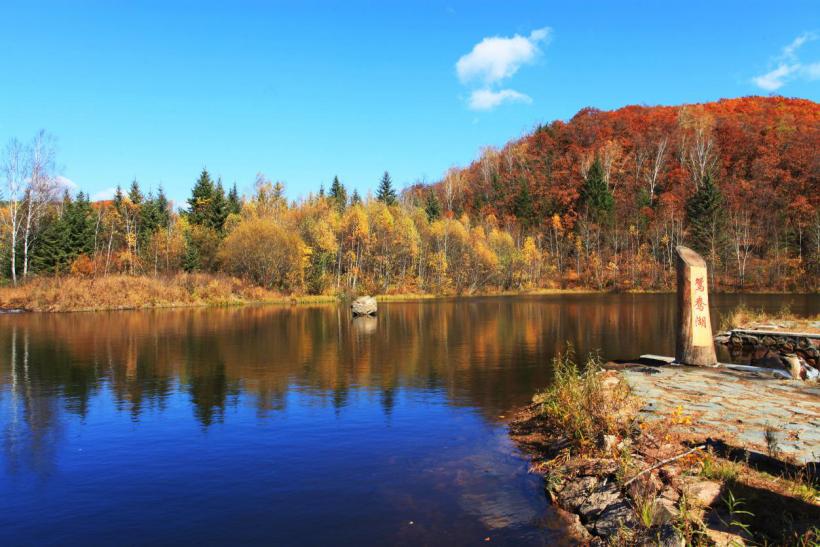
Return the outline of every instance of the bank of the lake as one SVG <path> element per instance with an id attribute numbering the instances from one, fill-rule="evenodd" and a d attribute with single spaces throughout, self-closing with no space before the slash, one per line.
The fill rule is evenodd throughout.
<path id="1" fill-rule="evenodd" d="M 114 275 L 95 277 L 72 276 L 36 277 L 15 286 L 10 285 L 0 286 L 0 311 L 65 312 L 155 309 L 173 308 L 235 306 L 261 304 L 329 304 L 346 300 L 347 295 L 321 294 L 285 294 L 258 286 L 241 279 L 223 274 L 183 273 L 170 276 L 144 276 Z M 462 298 L 603 294 L 668 294 L 673 291 L 637 289 L 597 289 L 585 287 L 538 288 L 509 291 L 479 291 L 462 294 L 440 294 L 412 292 L 392 292 L 375 296 L 379 302 L 407 302 Z M 724 291 L 723 294 L 795 294 L 789 293 Z"/>
<path id="2" fill-rule="evenodd" d="M 346 299 L 345 295 L 284 294 L 252 284 L 238 278 L 221 274 L 192 273 L 158 277 L 118 275 L 91 277 L 69 276 L 34 278 L 17 286 L 8 285 L 0 288 L 0 310 L 17 310 L 39 312 L 61 312 L 127 310 L 266 304 L 328 304 Z M 400 292 L 376 295 L 379 302 L 407 302 L 448 298 L 527 296 L 572 294 L 591 294 L 611 292 L 584 288 L 556 288 L 513 291 L 475 292 L 467 294 L 443 294 Z"/>
<path id="3" fill-rule="evenodd" d="M 235 277 L 225 275 L 194 273 L 160 277 L 115 275 L 93 278 L 73 276 L 51 277 L 38 277 L 16 286 L 0 287 L 0 309 L 13 309 L 38 312 L 64 312 L 150 309 L 219 306 L 234 306 L 252 304 L 307 304 L 330 303 L 337 301 L 337 297 L 325 295 L 286 295 L 251 284 Z"/>
<path id="4" fill-rule="evenodd" d="M 545 479 L 545 490 L 580 542 L 605 545 L 728 545 L 763 544 L 816 545 L 820 538 L 820 495 L 817 468 L 820 451 L 820 387 L 815 383 L 779 379 L 768 374 L 722 368 L 680 367 L 645 359 L 631 363 L 601 363 L 592 359 L 584 368 L 562 359 L 556 365 L 556 380 L 547 390 L 536 395 L 533 403 L 515 413 L 510 429 L 512 438 L 532 459 L 531 470 Z"/>

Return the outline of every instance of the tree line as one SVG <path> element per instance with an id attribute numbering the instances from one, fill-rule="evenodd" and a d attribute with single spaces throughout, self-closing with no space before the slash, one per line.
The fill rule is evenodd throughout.
<path id="1" fill-rule="evenodd" d="M 297 202 L 286 200 L 283 185 L 258 174 L 251 195 L 240 196 L 234 183 L 228 191 L 203 168 L 184 206 L 173 208 L 162 188 L 145 193 L 136 180 L 110 200 L 91 202 L 87 194 L 62 192 L 54 170 L 53 140 L 41 131 L 28 146 L 12 140 L 3 157 L 2 275 L 15 283 L 35 275 L 104 276 L 114 274 L 166 276 L 182 272 L 226 273 L 281 292 L 317 294 L 407 292 L 459 293 L 579 286 L 599 288 L 660 289 L 672 287 L 675 245 L 690 244 L 706 257 L 717 286 L 792 289 L 816 289 L 820 270 L 820 200 L 816 146 L 820 139 L 820 113 L 814 102 L 776 98 L 748 98 L 684 107 L 630 107 L 609 113 L 586 109 L 567 122 L 553 122 L 499 150 L 487 149 L 470 167 L 450 170 L 440 182 L 397 190 L 387 171 L 378 183 L 376 195 L 363 197 L 334 177 L 328 187 Z"/>
<path id="2" fill-rule="evenodd" d="M 667 107 L 630 106 L 609 112 L 585 108 L 567 122 L 554 121 L 499 149 L 487 148 L 468 168 L 453 168 L 432 189 L 450 212 L 478 217 L 493 216 L 521 243 L 527 235 L 535 237 L 537 247 L 549 257 L 545 265 L 552 282 L 618 288 L 669 288 L 674 278 L 674 247 L 684 243 L 705 255 L 714 283 L 723 288 L 771 288 L 785 290 L 814 290 L 820 281 L 820 108 L 814 101 L 779 97 L 747 97 L 702 104 Z M 429 189 L 419 185 L 412 190 L 422 199 Z"/>

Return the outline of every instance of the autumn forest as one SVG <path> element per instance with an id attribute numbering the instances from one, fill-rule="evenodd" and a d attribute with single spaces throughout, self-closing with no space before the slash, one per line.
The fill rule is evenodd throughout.
<path id="1" fill-rule="evenodd" d="M 259 173 L 251 195 L 240 195 L 235 185 L 227 187 L 206 170 L 192 176 L 193 188 L 186 204 L 171 204 L 161 188 L 150 192 L 137 180 L 118 190 L 113 200 L 92 202 L 83 191 L 73 196 L 61 190 L 55 172 L 55 146 L 49 134 L 39 133 L 29 145 L 11 141 L 4 151 L 2 166 L 2 276 L 7 284 L 24 285 L 33 279 L 74 277 L 92 279 L 114 276 L 168 278 L 188 272 L 236 278 L 252 285 L 285 294 L 427 293 L 464 294 L 567 288 L 606 290 L 668 290 L 673 286 L 675 245 L 686 244 L 701 252 L 710 265 L 712 286 L 719 290 L 814 291 L 820 287 L 820 107 L 811 100 L 751 97 L 685 106 L 629 106 L 609 112 L 586 108 L 570 119 L 542 125 L 500 149 L 487 148 L 466 168 L 452 168 L 434 185 L 416 184 L 400 191 L 386 171 L 374 193 L 363 197 L 332 176 L 309 196 L 296 202 L 286 199 L 283 185 Z"/>

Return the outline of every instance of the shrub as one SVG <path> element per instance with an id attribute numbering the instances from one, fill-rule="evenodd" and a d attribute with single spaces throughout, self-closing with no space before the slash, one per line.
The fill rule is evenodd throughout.
<path id="1" fill-rule="evenodd" d="M 575 364 L 573 352 L 554 358 L 554 382 L 547 390 L 536 395 L 534 400 L 541 415 L 553 431 L 563 433 L 576 447 L 583 448 L 588 447 L 604 435 L 625 436 L 632 420 L 638 409 L 637 401 L 632 395 L 627 385 L 614 376 L 609 376 L 613 381 L 605 381 L 599 358 L 590 356 L 583 368 Z"/>
<path id="2" fill-rule="evenodd" d="M 264 287 L 288 291 L 300 290 L 304 282 L 304 270 L 309 256 L 307 247 L 295 231 L 289 231 L 270 220 L 262 218 L 253 218 L 239 224 L 224 241 L 219 255 L 226 269 L 231 273 Z"/>

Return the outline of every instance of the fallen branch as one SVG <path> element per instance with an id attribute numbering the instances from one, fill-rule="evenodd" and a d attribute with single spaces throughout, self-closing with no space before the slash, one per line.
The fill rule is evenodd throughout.
<path id="1" fill-rule="evenodd" d="M 643 475 L 661 467 L 686 456 L 698 450 L 703 450 L 706 445 L 698 445 L 685 452 L 660 462 L 640 472 L 623 484 L 623 488 L 627 486 Z"/>

